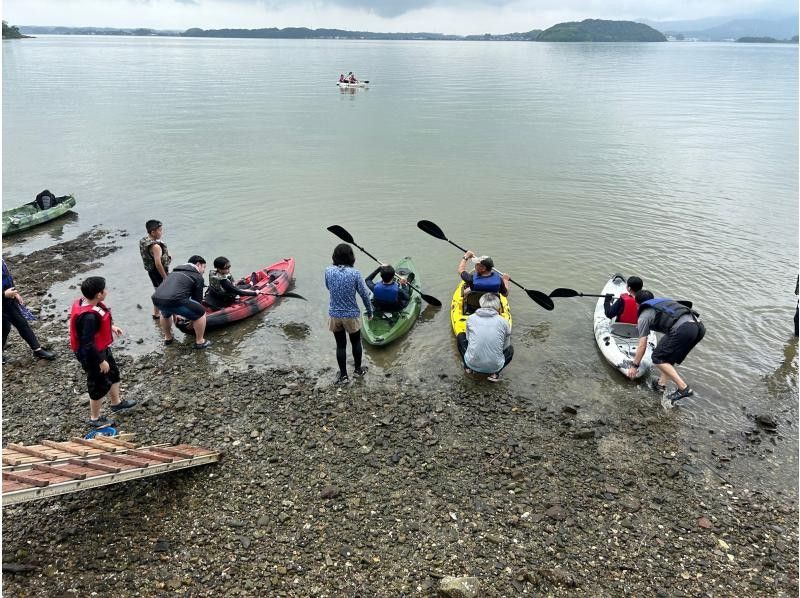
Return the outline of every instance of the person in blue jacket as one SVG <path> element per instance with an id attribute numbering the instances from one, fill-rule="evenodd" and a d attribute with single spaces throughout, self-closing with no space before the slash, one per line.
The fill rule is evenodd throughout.
<path id="1" fill-rule="evenodd" d="M 2 260 L 2 347 L 3 351 L 2 362 L 6 363 L 9 361 L 5 353 L 8 336 L 12 326 L 17 329 L 21 336 L 31 348 L 34 356 L 38 359 L 52 360 L 56 358 L 56 354 L 43 348 L 34 332 L 30 326 L 23 310 L 23 298 L 17 290 L 12 276 L 4 260 Z"/>
<path id="2" fill-rule="evenodd" d="M 396 273 L 394 267 L 390 265 L 381 265 L 372 272 L 364 279 L 367 286 L 373 294 L 373 303 L 376 309 L 383 312 L 395 312 L 404 309 L 408 304 L 410 300 L 410 291 L 407 280 L 402 278 L 396 278 Z M 375 277 L 380 273 L 381 281 L 377 283 L 374 282 Z"/>

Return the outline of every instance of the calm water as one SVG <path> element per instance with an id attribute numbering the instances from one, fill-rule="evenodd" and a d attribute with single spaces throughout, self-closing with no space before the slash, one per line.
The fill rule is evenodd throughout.
<path id="1" fill-rule="evenodd" d="M 228 256 L 239 274 L 289 255 L 297 257 L 296 289 L 310 301 L 286 300 L 266 315 L 215 335 L 216 349 L 184 358 L 217 368 L 299 363 L 317 370 L 334 365 L 321 274 L 337 241 L 324 227 L 341 223 L 366 248 L 388 262 L 406 254 L 416 257 L 427 291 L 449 304 L 460 252 L 414 227 L 419 218 L 435 220 L 455 242 L 493 256 L 497 265 L 526 286 L 546 292 L 561 285 L 596 294 L 612 272 L 638 273 L 654 292 L 693 300 L 709 331 L 682 369 L 698 395 L 666 415 L 709 463 L 751 425 L 745 413 L 769 412 L 780 416 L 785 436 L 770 460 L 752 466 L 735 461 L 732 475 L 767 488 L 794 489 L 797 482 L 797 350 L 791 334 L 798 260 L 798 55 L 796 46 L 716 44 L 596 44 L 388 42 L 46 37 L 3 44 L 3 208 L 19 205 L 44 188 L 77 195 L 79 217 L 4 243 L 12 253 L 38 248 L 97 225 L 129 231 L 124 249 L 104 260 L 117 320 L 128 329 L 130 351 L 161 350 L 149 314 L 149 285 L 135 248 L 147 218 L 163 219 L 170 251 L 180 260 L 194 253 Z M 586 417 L 662 410 L 657 400 L 604 365 L 592 337 L 592 299 L 563 299 L 548 313 L 518 292 L 512 294 L 517 352 L 505 382 L 519 393 L 534 392 L 546 406 L 581 403 Z M 374 372 L 463 384 L 446 311 L 427 310 L 413 332 L 394 348 L 367 352 Z M 373 83 L 369 89 L 343 93 L 333 84 L 339 72 L 351 70 Z M 298 340 L 281 327 L 292 322 L 309 323 L 310 334 Z M 64 309 L 75 292 L 66 283 L 55 290 Z M 357 265 L 365 271 L 373 265 L 360 255 Z"/>

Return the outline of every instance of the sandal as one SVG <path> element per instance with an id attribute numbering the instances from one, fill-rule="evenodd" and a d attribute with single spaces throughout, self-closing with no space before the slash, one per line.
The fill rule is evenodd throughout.
<path id="1" fill-rule="evenodd" d="M 500 381 L 499 374 L 497 373 L 493 373 L 495 374 L 490 374 L 487 378 L 489 382 L 496 383 Z"/>
<path id="2" fill-rule="evenodd" d="M 195 343 L 194 348 L 199 350 L 208 348 L 212 345 L 211 341 L 207 340 L 206 339 L 203 343 L 199 344 Z"/>
<path id="3" fill-rule="evenodd" d="M 164 342 L 165 345 L 168 346 L 173 344 L 175 340 L 176 339 L 173 338 L 169 339 L 165 339 Z"/>

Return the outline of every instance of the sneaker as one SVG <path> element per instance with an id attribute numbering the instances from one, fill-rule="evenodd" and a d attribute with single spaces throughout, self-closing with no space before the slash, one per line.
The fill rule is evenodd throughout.
<path id="1" fill-rule="evenodd" d="M 205 349 L 211 346 L 212 342 L 206 339 L 203 343 L 199 344 L 195 343 L 193 348 L 200 350 Z"/>
<path id="2" fill-rule="evenodd" d="M 134 407 L 137 403 L 135 401 L 128 399 L 123 399 L 119 404 L 110 406 L 111 411 L 116 413 L 117 412 Z"/>
<path id="3" fill-rule="evenodd" d="M 650 388 L 657 393 L 659 393 L 663 394 L 666 390 L 666 385 L 660 385 L 657 379 L 652 379 L 650 382 Z"/>
<path id="4" fill-rule="evenodd" d="M 102 415 L 97 419 L 90 419 L 88 424 L 94 428 L 99 428 L 116 425 L 115 424 L 114 420 L 111 419 L 104 415 Z"/>
<path id="5" fill-rule="evenodd" d="M 38 359 L 53 360 L 56 358 L 56 354 L 54 352 L 48 351 L 42 348 L 36 349 L 38 350 L 33 351 L 33 355 Z"/>
<path id="6" fill-rule="evenodd" d="M 362 377 L 366 374 L 368 370 L 368 366 L 363 366 L 354 370 L 354 375 L 358 377 Z"/>
<path id="7" fill-rule="evenodd" d="M 169 346 L 173 344 L 175 341 L 174 337 L 169 339 L 165 339 L 164 341 L 164 345 L 166 346 Z"/>
<path id="8" fill-rule="evenodd" d="M 347 374 L 342 374 L 340 373 L 337 377 L 334 383 L 334 385 L 338 385 L 337 386 L 349 384 L 350 380 Z"/>
<path id="9" fill-rule="evenodd" d="M 692 389 L 688 386 L 681 390 L 677 390 L 669 395 L 668 395 L 667 399 L 673 404 L 679 400 L 683 398 L 692 396 L 694 394 Z"/>
<path id="10" fill-rule="evenodd" d="M 489 382 L 496 383 L 500 381 L 499 373 L 493 373 L 495 374 L 490 374 L 487 378 Z"/>
<path id="11" fill-rule="evenodd" d="M 473 373 L 472 370 L 467 367 L 464 368 L 464 373 L 467 375 L 471 375 Z"/>

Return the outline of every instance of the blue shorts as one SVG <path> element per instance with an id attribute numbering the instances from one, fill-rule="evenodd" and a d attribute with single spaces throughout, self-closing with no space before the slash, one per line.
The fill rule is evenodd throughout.
<path id="1" fill-rule="evenodd" d="M 200 319 L 206 312 L 204 307 L 199 302 L 189 299 L 176 306 L 163 307 L 156 304 L 162 316 L 169 318 L 168 317 L 176 315 L 187 319 L 193 321 Z"/>

